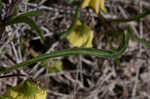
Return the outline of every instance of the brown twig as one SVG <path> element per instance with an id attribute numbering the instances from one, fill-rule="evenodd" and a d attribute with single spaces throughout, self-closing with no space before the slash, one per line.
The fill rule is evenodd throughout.
<path id="1" fill-rule="evenodd" d="M 0 76 L 0 79 L 5 78 L 12 77 L 25 76 L 27 75 L 21 74 L 10 74 L 8 75 Z"/>

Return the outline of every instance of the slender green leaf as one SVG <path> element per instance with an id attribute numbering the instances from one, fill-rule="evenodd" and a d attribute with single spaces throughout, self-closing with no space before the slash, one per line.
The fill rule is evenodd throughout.
<path id="1" fill-rule="evenodd" d="M 115 58 L 115 59 L 120 57 L 125 51 L 128 47 L 129 39 L 129 31 L 124 31 L 125 35 L 119 47 L 116 52 L 117 53 L 115 53 L 111 56 Z"/>
<path id="2" fill-rule="evenodd" d="M 129 27 L 130 35 L 130 36 L 132 39 L 137 41 L 141 43 L 150 48 L 150 41 L 148 41 L 142 38 L 140 38 L 134 34 L 133 30 L 131 30 L 133 29 Z"/>
<path id="3" fill-rule="evenodd" d="M 129 36 L 129 34 L 126 30 L 124 33 L 124 37 L 123 41 L 120 45 L 117 51 L 112 51 L 100 49 L 88 48 L 74 48 L 66 49 L 59 51 L 55 51 L 48 54 L 44 54 L 32 59 L 26 61 L 19 64 L 17 64 L 5 69 L 1 69 L 0 74 L 6 73 L 19 68 L 27 66 L 40 61 L 45 60 L 49 58 L 53 58 L 62 56 L 66 56 L 80 54 L 86 54 L 95 56 L 100 57 L 114 59 L 118 58 L 124 53 L 128 46 Z"/>
<path id="4" fill-rule="evenodd" d="M 42 30 L 36 25 L 34 21 L 26 16 L 19 16 L 15 18 L 6 22 L 6 25 L 10 25 L 20 23 L 25 23 L 29 25 L 30 27 L 36 31 L 43 41 L 44 41 L 45 38 L 44 38 Z"/>
<path id="5" fill-rule="evenodd" d="M 80 6 L 78 6 L 75 13 L 71 26 L 67 29 L 67 31 L 62 34 L 64 35 L 61 35 L 60 39 L 63 39 L 67 37 L 73 30 L 77 22 L 79 15 L 80 10 Z"/>
<path id="6" fill-rule="evenodd" d="M 12 14 L 14 15 L 10 17 L 8 21 L 12 21 L 16 18 L 19 18 L 33 16 L 41 16 L 43 14 L 42 11 L 39 11 L 35 10 L 37 11 L 32 11 L 21 14 L 19 16 L 15 16 L 17 15 L 17 8 L 16 6 L 14 13 Z"/>
<path id="7" fill-rule="evenodd" d="M 42 11 L 37 10 L 35 11 L 30 11 L 22 14 L 17 17 L 24 17 L 27 16 L 25 17 L 29 16 L 27 17 L 32 16 L 41 16 L 43 14 Z"/>
<path id="8" fill-rule="evenodd" d="M 116 19 L 108 19 L 108 21 L 115 22 L 126 22 L 137 21 L 137 20 L 146 16 L 150 14 L 150 9 L 147 10 L 142 13 L 138 14 L 137 15 L 126 19 L 122 18 Z"/>

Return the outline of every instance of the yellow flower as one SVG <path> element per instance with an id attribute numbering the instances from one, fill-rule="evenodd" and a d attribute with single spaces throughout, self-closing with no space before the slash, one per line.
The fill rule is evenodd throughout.
<path id="1" fill-rule="evenodd" d="M 105 7 L 104 6 L 104 0 L 83 0 L 81 7 L 84 8 L 88 7 L 86 6 L 92 6 L 90 7 L 94 8 L 95 11 L 98 15 L 99 11 L 99 8 L 101 8 L 103 12 L 105 12 L 106 14 L 107 11 Z"/>
<path id="2" fill-rule="evenodd" d="M 3 96 L 0 96 L 0 99 L 46 99 L 47 91 L 42 89 L 36 84 L 35 84 L 28 80 L 21 82 L 18 86 L 11 88 L 9 88 Z"/>
<path id="3" fill-rule="evenodd" d="M 88 48 L 92 47 L 93 34 L 94 34 L 92 30 L 86 25 L 86 23 L 81 24 L 80 21 L 78 21 L 72 33 L 70 33 L 67 37 L 68 41 L 72 44 L 73 47 L 84 47 Z"/>
<path id="4" fill-rule="evenodd" d="M 45 90 L 41 90 L 38 94 L 37 93 L 33 99 L 46 99 L 47 93 L 47 91 Z"/>

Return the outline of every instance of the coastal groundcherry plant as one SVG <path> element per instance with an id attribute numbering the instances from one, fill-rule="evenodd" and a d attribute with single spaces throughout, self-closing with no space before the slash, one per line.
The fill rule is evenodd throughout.
<path id="1" fill-rule="evenodd" d="M 23 81 L 18 85 L 14 87 L 8 89 L 3 96 L 0 96 L 0 99 L 46 99 L 47 94 L 47 90 L 40 88 L 38 84 L 35 83 L 30 80 L 26 80 L 24 81 Z"/>

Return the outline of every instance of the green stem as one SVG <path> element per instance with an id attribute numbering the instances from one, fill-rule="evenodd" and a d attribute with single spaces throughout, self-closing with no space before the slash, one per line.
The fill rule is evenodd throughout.
<path id="1" fill-rule="evenodd" d="M 129 38 L 129 34 L 126 30 L 124 33 L 124 38 L 122 44 L 121 43 L 117 51 L 112 51 L 99 49 L 89 48 L 74 48 L 66 49 L 59 51 L 55 51 L 48 54 L 44 54 L 35 58 L 31 59 L 21 63 L 17 64 L 5 69 L 1 69 L 0 74 L 7 73 L 13 70 L 15 70 L 19 68 L 27 66 L 32 64 L 46 59 L 58 57 L 62 56 L 66 56 L 80 54 L 86 54 L 95 56 L 100 57 L 106 58 L 115 59 L 121 56 L 126 49 L 127 49 L 128 45 Z"/>
<path id="2" fill-rule="evenodd" d="M 71 26 L 67 29 L 67 31 L 62 34 L 60 38 L 61 39 L 63 39 L 67 37 L 73 30 L 78 20 L 80 9 L 80 4 L 76 9 L 76 11 L 73 19 L 72 22 Z"/>
<path id="3" fill-rule="evenodd" d="M 11 25 L 20 23 L 24 23 L 28 24 L 31 28 L 35 30 L 41 38 L 42 42 L 43 43 L 45 39 L 43 35 L 43 32 L 36 24 L 32 19 L 24 15 L 19 15 L 21 16 L 18 16 L 12 19 L 7 21 L 6 24 L 7 25 Z"/>
<path id="4" fill-rule="evenodd" d="M 108 19 L 108 21 L 113 22 L 128 22 L 135 21 L 146 16 L 150 14 L 150 9 L 147 10 L 142 13 L 138 14 L 135 16 L 125 19 L 121 18 L 117 19 Z"/>
<path id="5" fill-rule="evenodd" d="M 130 37 L 134 40 L 135 40 L 141 43 L 150 48 L 150 41 L 148 41 L 142 38 L 140 38 L 134 34 L 134 32 L 132 28 L 130 26 L 129 29 L 128 29 L 130 33 Z"/>

